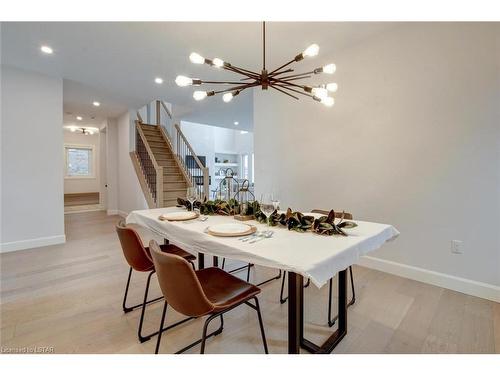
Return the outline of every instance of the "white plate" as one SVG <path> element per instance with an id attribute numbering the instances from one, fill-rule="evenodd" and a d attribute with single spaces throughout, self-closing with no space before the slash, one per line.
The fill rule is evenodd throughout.
<path id="1" fill-rule="evenodd" d="M 219 224 L 208 227 L 208 233 L 215 236 L 229 237 L 242 236 L 250 234 L 256 232 L 256 227 L 248 224 L 238 223 L 228 223 L 224 224 Z"/>
<path id="2" fill-rule="evenodd" d="M 178 212 L 174 212 L 163 214 L 159 217 L 159 220 L 176 221 L 182 221 L 194 219 L 198 217 L 200 215 L 196 212 L 192 211 L 182 211 Z"/>

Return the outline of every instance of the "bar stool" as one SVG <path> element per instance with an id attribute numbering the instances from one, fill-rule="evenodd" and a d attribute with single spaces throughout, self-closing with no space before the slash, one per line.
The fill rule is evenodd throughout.
<path id="1" fill-rule="evenodd" d="M 138 338 L 141 343 L 147 341 L 152 337 L 158 333 L 158 331 L 143 337 L 142 330 L 146 305 L 163 299 L 163 296 L 147 301 L 151 278 L 155 271 L 153 261 L 150 254 L 150 248 L 144 247 L 138 234 L 134 229 L 127 227 L 124 221 L 121 220 L 116 226 L 116 231 L 120 241 L 124 256 L 130 267 L 124 295 L 122 306 L 124 313 L 128 313 L 139 307 L 142 307 L 138 330 Z M 126 302 L 132 274 L 132 270 L 139 272 L 149 272 L 146 284 L 143 302 L 133 306 L 127 307 Z M 174 245 L 161 245 L 161 251 L 167 253 L 175 254 L 189 261 L 194 269 L 194 264 L 195 256 L 181 249 Z M 173 326 L 180 324 L 191 319 L 184 320 L 166 328 L 173 328 Z"/>
<path id="2" fill-rule="evenodd" d="M 339 316 L 331 317 L 332 309 L 333 280 L 333 277 L 329 281 L 329 286 L 328 319 L 328 324 L 331 328 L 335 323 L 338 317 Z M 353 276 L 352 266 L 349 266 L 350 282 L 351 283 L 352 297 L 348 303 L 347 308 L 355 303 L 355 289 L 354 285 Z M 287 301 L 288 297 L 283 297 L 284 289 L 284 285 L 287 272 L 284 271 L 281 285 L 280 296 L 280 303 L 282 304 Z M 344 217 L 344 219 L 349 220 L 353 220 L 353 216 L 351 213 L 343 212 L 335 212 L 335 217 L 338 218 Z M 328 215 L 330 211 L 318 209 L 314 209 L 310 211 L 313 213 L 319 213 L 324 215 Z M 307 282 L 304 286 L 305 287 L 309 286 L 309 278 Z"/>
<path id="3" fill-rule="evenodd" d="M 204 354 L 206 339 L 221 333 L 223 329 L 223 315 L 241 304 L 246 304 L 257 312 L 264 349 L 267 355 L 268 350 L 259 303 L 257 296 L 261 291 L 258 287 L 242 280 L 216 267 L 208 268 L 196 271 L 191 268 L 186 260 L 176 255 L 161 252 L 159 245 L 152 239 L 149 245 L 161 290 L 165 298 L 164 306 L 156 345 L 155 354 L 158 354 L 168 305 L 178 312 L 189 317 L 198 317 L 207 316 L 202 333 L 202 338 L 176 352 L 177 355 L 200 343 L 201 343 L 200 354 Z M 208 324 L 216 317 L 220 317 L 220 327 L 215 331 L 207 335 Z M 254 305 L 249 301 L 254 300 Z"/>

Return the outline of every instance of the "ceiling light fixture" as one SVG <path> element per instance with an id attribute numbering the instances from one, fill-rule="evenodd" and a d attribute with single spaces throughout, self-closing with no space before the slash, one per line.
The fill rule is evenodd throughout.
<path id="1" fill-rule="evenodd" d="M 239 125 L 239 123 L 240 122 L 236 121 L 234 123 L 235 126 Z"/>
<path id="2" fill-rule="evenodd" d="M 66 126 L 64 127 L 72 132 L 78 132 L 83 134 L 84 135 L 92 135 L 95 133 L 99 133 L 99 129 L 94 127 L 80 127 L 72 125 L 73 126 Z"/>
<path id="3" fill-rule="evenodd" d="M 53 54 L 53 49 L 50 47 L 46 45 L 42 45 L 40 48 L 41 51 L 46 54 Z"/>
<path id="4" fill-rule="evenodd" d="M 159 77 L 156 77 L 154 81 L 155 81 L 156 84 L 161 84 L 163 83 L 163 79 Z"/>
<path id="5" fill-rule="evenodd" d="M 337 83 L 330 83 L 325 85 L 315 86 L 302 85 L 295 82 L 296 81 L 308 78 L 320 73 L 331 74 L 335 72 L 336 68 L 335 64 L 329 64 L 308 72 L 292 74 L 287 74 L 295 71 L 289 67 L 292 63 L 299 62 L 305 58 L 317 56 L 319 52 L 319 45 L 313 44 L 308 47 L 301 53 L 297 55 L 291 60 L 277 68 L 269 72 L 266 68 L 266 53 L 265 22 L 263 22 L 263 66 L 261 72 L 256 72 L 235 66 L 219 58 L 207 59 L 197 53 L 191 53 L 189 57 L 190 61 L 195 64 L 205 64 L 245 76 L 238 81 L 207 81 L 199 79 L 194 79 L 184 76 L 178 76 L 175 81 L 178 86 L 183 87 L 194 85 L 199 86 L 203 84 L 213 84 L 232 85 L 232 87 L 222 90 L 202 91 L 198 90 L 193 93 L 193 98 L 198 101 L 205 99 L 208 96 L 213 96 L 217 94 L 223 94 L 222 98 L 224 102 L 228 103 L 243 90 L 259 86 L 264 90 L 271 88 L 298 100 L 299 98 L 291 93 L 295 93 L 307 96 L 329 107 L 334 104 L 334 99 L 328 96 L 329 92 L 336 92 L 338 88 Z"/>
<path id="6" fill-rule="evenodd" d="M 81 116 L 77 116 L 76 118 L 79 122 L 80 120 L 81 122 L 82 118 Z"/>
<path id="7" fill-rule="evenodd" d="M 100 106 L 100 102 L 96 101 L 94 101 L 93 104 L 93 106 L 98 107 Z"/>

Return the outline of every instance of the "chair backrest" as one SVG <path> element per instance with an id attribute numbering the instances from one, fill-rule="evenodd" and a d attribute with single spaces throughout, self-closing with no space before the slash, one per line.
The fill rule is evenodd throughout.
<path id="1" fill-rule="evenodd" d="M 178 312 L 184 315 L 193 317 L 202 316 L 213 311 L 215 306 L 209 301 L 204 292 L 196 274 L 190 264 L 184 259 L 176 255 L 162 252 L 155 241 L 151 239 L 149 247 L 152 256 L 159 284 L 163 294 L 169 305 Z"/>
<path id="2" fill-rule="evenodd" d="M 344 213 L 342 212 L 335 211 L 335 217 L 338 218 L 342 218 L 342 216 L 347 220 L 353 220 L 353 216 L 351 213 L 345 212 Z M 324 215 L 328 215 L 330 211 L 318 209 L 314 209 L 310 211 L 313 213 L 319 213 Z"/>
<path id="3" fill-rule="evenodd" d="M 125 258 L 128 263 L 134 270 L 142 272 L 152 270 L 154 267 L 153 262 L 147 251 L 144 247 L 138 233 L 133 229 L 126 226 L 125 222 L 122 219 L 116 226 L 116 231 L 118 235 Z"/>

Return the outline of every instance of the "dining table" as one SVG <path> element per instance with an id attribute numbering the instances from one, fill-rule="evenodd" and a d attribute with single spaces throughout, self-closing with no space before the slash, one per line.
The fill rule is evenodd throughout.
<path id="1" fill-rule="evenodd" d="M 219 215 L 201 216 L 195 219 L 186 221 L 174 221 L 160 220 L 160 215 L 187 210 L 181 206 L 131 211 L 126 218 L 126 224 L 136 224 L 146 228 L 179 247 L 198 256 L 198 268 L 205 268 L 205 256 L 222 257 L 271 268 L 288 271 L 288 354 L 300 354 L 301 348 L 312 353 L 331 353 L 347 333 L 347 268 L 355 263 L 363 256 L 379 248 L 386 242 L 394 239 L 400 234 L 393 225 L 357 220 L 348 220 L 358 224 L 353 228 L 343 228 L 347 235 L 320 235 L 310 231 L 304 232 L 293 231 L 279 225 L 271 227 L 253 220 L 244 222 L 256 227 L 257 233 L 272 231 L 272 237 L 259 237 L 257 241 L 243 241 L 238 237 L 221 237 L 210 234 L 208 228 L 217 224 L 235 223 L 234 216 Z M 335 331 L 321 344 L 314 343 L 305 337 L 304 326 L 304 308 L 303 285 L 304 278 L 310 279 L 313 284 L 320 288 L 326 284 L 336 274 L 338 274 L 338 318 Z M 317 217 L 322 214 L 303 213 Z"/>

